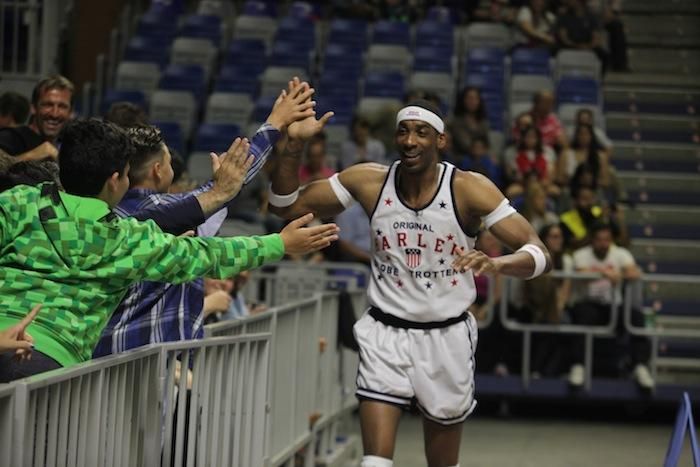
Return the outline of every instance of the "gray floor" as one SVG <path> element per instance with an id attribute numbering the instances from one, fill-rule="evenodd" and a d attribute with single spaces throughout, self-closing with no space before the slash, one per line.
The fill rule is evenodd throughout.
<path id="1" fill-rule="evenodd" d="M 465 422 L 460 457 L 460 467 L 488 467 L 497 466 L 520 467 L 657 467 L 662 466 L 672 429 L 672 425 L 609 423 L 567 420 L 534 420 L 475 417 Z M 394 463 L 395 467 L 424 467 L 421 420 L 416 416 L 404 415 L 401 422 Z M 684 451 L 678 466 L 693 466 L 687 434 Z"/>

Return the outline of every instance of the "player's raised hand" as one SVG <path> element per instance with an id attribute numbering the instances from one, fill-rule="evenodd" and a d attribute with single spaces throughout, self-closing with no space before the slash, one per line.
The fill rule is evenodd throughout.
<path id="1" fill-rule="evenodd" d="M 313 214 L 309 213 L 290 222 L 280 233 L 280 235 L 285 246 L 285 253 L 290 254 L 304 254 L 320 250 L 328 246 L 334 241 L 338 239 L 338 233 L 339 229 L 336 224 L 331 223 L 310 227 L 304 227 L 315 218 Z"/>
<path id="2" fill-rule="evenodd" d="M 281 91 L 266 122 L 270 124 L 281 131 L 285 131 L 288 125 L 298 120 L 302 120 L 311 117 L 315 115 L 314 107 L 315 103 L 311 98 L 315 91 L 307 82 L 302 82 L 296 76 L 293 80 L 289 81 L 287 90 Z"/>
<path id="3" fill-rule="evenodd" d="M 248 171 L 254 160 L 253 156 L 249 155 L 250 144 L 246 138 L 236 138 L 226 153 L 220 158 L 212 153 L 212 166 L 215 166 L 214 159 L 218 158 L 219 167 L 213 175 L 214 184 L 213 189 L 228 198 L 232 198 L 240 191 Z"/>
<path id="4" fill-rule="evenodd" d="M 452 266 L 454 269 L 460 272 L 465 272 L 471 269 L 476 277 L 482 274 L 497 274 L 500 270 L 499 263 L 482 252 L 477 250 L 472 250 L 466 253 L 461 247 L 456 249 L 457 258 L 453 261 Z"/>

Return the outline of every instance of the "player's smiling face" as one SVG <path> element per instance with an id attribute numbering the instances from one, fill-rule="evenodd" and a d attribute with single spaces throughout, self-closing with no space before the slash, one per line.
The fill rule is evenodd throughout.
<path id="1" fill-rule="evenodd" d="M 402 164 L 407 170 L 414 171 L 420 171 L 437 162 L 438 148 L 444 146 L 445 141 L 444 135 L 440 134 L 431 126 L 423 121 L 415 120 L 406 120 L 399 123 L 395 135 L 396 144 Z"/>

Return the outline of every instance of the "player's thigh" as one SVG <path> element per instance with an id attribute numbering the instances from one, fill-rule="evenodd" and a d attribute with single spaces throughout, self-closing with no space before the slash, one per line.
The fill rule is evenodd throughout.
<path id="1" fill-rule="evenodd" d="M 360 402 L 360 418 L 364 452 L 365 455 L 372 455 L 382 457 L 389 459 L 393 458 L 397 430 L 402 411 L 398 406 L 377 401 L 365 400 Z"/>
<path id="2" fill-rule="evenodd" d="M 425 449 L 426 458 L 428 463 L 428 467 L 445 467 L 457 465 L 459 461 L 459 453 L 463 423 L 459 423 L 448 425 L 439 424 L 424 417 L 423 422 Z"/>

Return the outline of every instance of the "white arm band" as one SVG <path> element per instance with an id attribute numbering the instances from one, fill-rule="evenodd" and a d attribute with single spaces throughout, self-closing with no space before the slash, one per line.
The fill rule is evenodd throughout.
<path id="1" fill-rule="evenodd" d="M 281 208 L 289 206 L 293 204 L 297 200 L 299 193 L 299 187 L 291 193 L 284 195 L 280 195 L 275 193 L 272 189 L 272 185 L 270 182 L 268 193 L 268 201 L 272 206 Z"/>
<path id="2" fill-rule="evenodd" d="M 537 277 L 541 275 L 544 271 L 547 263 L 546 258 L 541 248 L 533 244 L 529 243 L 522 246 L 517 252 L 526 252 L 533 258 L 535 265 L 533 274 L 526 279 L 532 279 Z"/>
<path id="3" fill-rule="evenodd" d="M 504 199 L 492 212 L 481 218 L 486 228 L 487 229 L 491 228 L 494 224 L 516 212 L 516 211 L 509 203 L 508 199 Z"/>
<path id="4" fill-rule="evenodd" d="M 330 185 L 337 198 L 344 208 L 351 206 L 354 201 L 354 199 L 348 190 L 344 187 L 340 181 L 337 173 L 329 178 Z"/>

